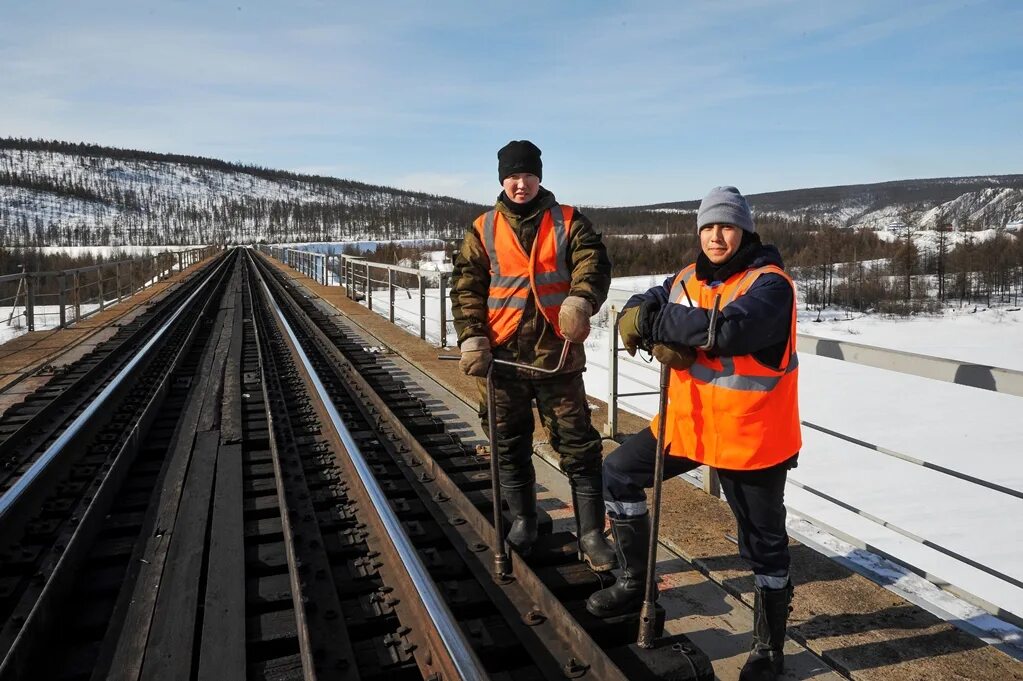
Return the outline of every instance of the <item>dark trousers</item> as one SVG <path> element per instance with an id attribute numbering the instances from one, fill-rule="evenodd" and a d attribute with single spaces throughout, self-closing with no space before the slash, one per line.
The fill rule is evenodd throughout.
<path id="1" fill-rule="evenodd" d="M 717 470 L 728 503 L 737 521 L 740 556 L 749 563 L 754 574 L 781 578 L 788 574 L 790 560 L 785 526 L 784 487 L 791 460 L 769 468 L 750 471 Z M 603 465 L 604 501 L 612 517 L 643 515 L 647 510 L 645 489 L 652 487 L 656 453 L 656 439 L 648 427 L 632 436 L 606 458 Z M 663 478 L 668 479 L 699 467 L 699 463 L 689 459 L 665 454 Z"/>
<path id="2" fill-rule="evenodd" d="M 548 432 L 551 446 L 559 455 L 561 468 L 572 480 L 599 476 L 601 469 L 602 444 L 599 434 L 593 426 L 581 372 L 534 380 L 497 376 L 495 386 L 495 408 L 497 428 L 497 450 L 502 484 L 514 487 L 535 481 L 535 473 L 532 462 L 534 421 L 531 403 L 535 399 L 541 422 Z M 480 379 L 478 383 L 481 399 L 479 414 L 484 432 L 488 432 L 486 396 L 486 379 Z"/>

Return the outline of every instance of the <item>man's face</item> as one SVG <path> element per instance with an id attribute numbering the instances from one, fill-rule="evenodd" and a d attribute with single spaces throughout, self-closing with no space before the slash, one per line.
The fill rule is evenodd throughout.
<path id="1" fill-rule="evenodd" d="M 519 204 L 523 204 L 527 203 L 537 196 L 540 184 L 540 179 L 535 175 L 528 173 L 518 173 L 507 176 L 502 183 L 505 194 L 514 202 Z"/>
<path id="2" fill-rule="evenodd" d="M 738 249 L 742 239 L 742 229 L 733 225 L 714 224 L 705 226 L 699 232 L 700 242 L 702 251 L 713 264 L 718 265 L 725 263 L 733 256 Z"/>

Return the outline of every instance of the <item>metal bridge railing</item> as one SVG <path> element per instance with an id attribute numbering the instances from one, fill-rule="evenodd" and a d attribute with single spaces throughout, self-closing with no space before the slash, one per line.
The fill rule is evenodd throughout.
<path id="1" fill-rule="evenodd" d="M 805 334 L 797 334 L 797 351 L 897 372 L 1017 396 L 1023 396 L 1023 372 L 1014 370 L 842 341 L 821 338 Z M 945 546 L 939 541 L 921 536 L 843 500 L 834 494 L 799 482 L 790 476 L 789 483 L 817 497 L 866 519 L 916 543 L 923 545 L 1019 588 L 1023 588 L 1023 580 L 983 564 Z M 618 411 L 622 404 L 622 398 L 658 394 L 657 386 L 632 377 L 628 380 L 650 390 L 637 392 L 619 392 L 619 372 L 623 365 L 642 365 L 629 357 L 622 358 L 617 333 L 620 311 L 611 305 L 608 316 L 609 339 L 608 372 L 608 420 L 605 429 L 607 435 L 612 437 L 618 433 Z M 1022 491 L 937 464 L 803 420 L 803 426 L 856 445 L 881 455 L 901 460 L 984 488 L 996 493 L 1023 499 Z M 715 470 L 703 466 L 700 470 L 704 491 L 720 497 L 720 487 Z M 961 589 L 951 589 L 964 598 L 990 611 L 992 606 Z M 912 570 L 917 568 L 894 555 L 869 547 L 873 551 Z M 1000 611 L 994 614 L 1023 626 L 1023 620 L 1017 614 Z M 833 531 L 826 523 L 800 512 L 810 522 Z"/>
<path id="2" fill-rule="evenodd" d="M 427 335 L 427 323 L 431 317 L 428 302 L 432 299 L 427 294 L 427 284 L 439 286 L 439 298 L 436 317 L 439 321 L 440 347 L 448 347 L 449 320 L 446 299 L 450 275 L 446 272 L 373 262 L 362 256 L 343 254 L 321 253 L 277 246 L 261 245 L 257 248 L 263 253 L 291 267 L 324 286 L 340 285 L 344 287 L 347 297 L 358 302 L 364 302 L 370 310 L 374 310 L 374 296 L 386 295 L 387 317 L 392 324 L 396 321 L 396 296 L 399 290 L 412 299 L 414 292 L 418 299 L 418 326 L 420 339 L 426 340 Z"/>
<path id="3" fill-rule="evenodd" d="M 0 308 L 9 308 L 6 319 L 0 320 L 7 324 L 24 327 L 29 332 L 44 328 L 62 328 L 102 311 L 108 306 L 124 299 L 170 276 L 174 270 L 180 271 L 212 255 L 222 249 L 217 246 L 207 246 L 175 252 L 166 252 L 155 255 L 56 271 L 36 271 L 0 276 Z"/>

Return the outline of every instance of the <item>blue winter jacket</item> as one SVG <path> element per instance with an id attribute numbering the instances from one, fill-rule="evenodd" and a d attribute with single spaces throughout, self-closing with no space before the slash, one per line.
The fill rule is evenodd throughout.
<path id="1" fill-rule="evenodd" d="M 760 276 L 745 294 L 720 310 L 717 318 L 715 346 L 711 353 L 722 356 L 753 355 L 759 362 L 778 368 L 784 355 L 790 332 L 792 319 L 793 291 L 791 285 L 781 276 L 769 273 Z M 671 343 L 693 347 L 703 346 L 708 340 L 709 310 L 682 304 L 668 303 L 668 296 L 677 274 L 666 279 L 662 285 L 631 297 L 622 310 L 649 302 L 660 309 L 649 323 L 649 337 L 645 339 L 652 343 Z M 784 266 L 779 252 L 773 245 L 763 245 L 751 262 L 748 269 L 769 265 Z M 721 282 L 710 282 L 712 287 Z"/>

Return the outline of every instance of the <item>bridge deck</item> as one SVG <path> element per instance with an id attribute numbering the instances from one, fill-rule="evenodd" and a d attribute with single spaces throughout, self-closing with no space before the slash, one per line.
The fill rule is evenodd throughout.
<path id="1" fill-rule="evenodd" d="M 792 657 L 788 679 L 836 679 L 817 656 L 844 675 L 858 679 L 901 679 L 950 678 L 1023 680 L 1023 664 L 810 549 L 794 542 L 792 575 L 797 589 L 788 633 L 806 648 L 790 642 Z M 662 554 L 660 558 L 661 600 L 668 611 L 668 630 L 685 632 L 712 657 L 719 679 L 735 679 L 751 632 L 752 578 L 737 556 L 736 547 L 726 536 L 734 534 L 734 521 L 725 503 L 678 479 L 664 483 L 664 513 L 661 523 Z M 68 363 L 113 332 L 109 325 L 127 321 L 187 271 L 67 330 L 35 332 L 0 347 L 0 389 L 18 383 L 0 395 L 0 414 L 22 394 L 46 382 L 48 376 L 32 374 L 42 366 Z M 438 349 L 345 297 L 343 288 L 322 286 L 283 267 L 309 290 L 360 326 L 374 342 L 393 351 L 395 366 L 422 381 L 436 381 L 451 393 L 449 408 L 462 416 L 469 428 L 478 428 L 472 411 L 478 396 L 474 380 L 461 375 L 455 363 L 437 360 Z M 542 445 L 537 470 L 545 490 L 540 499 L 557 523 L 572 523 L 567 483 L 557 469 L 555 454 Z M 622 413 L 620 422 L 627 433 L 647 426 L 642 419 Z M 593 398 L 595 425 L 600 429 L 606 420 L 606 407 Z M 537 431 L 535 440 L 546 441 L 546 434 Z"/>

